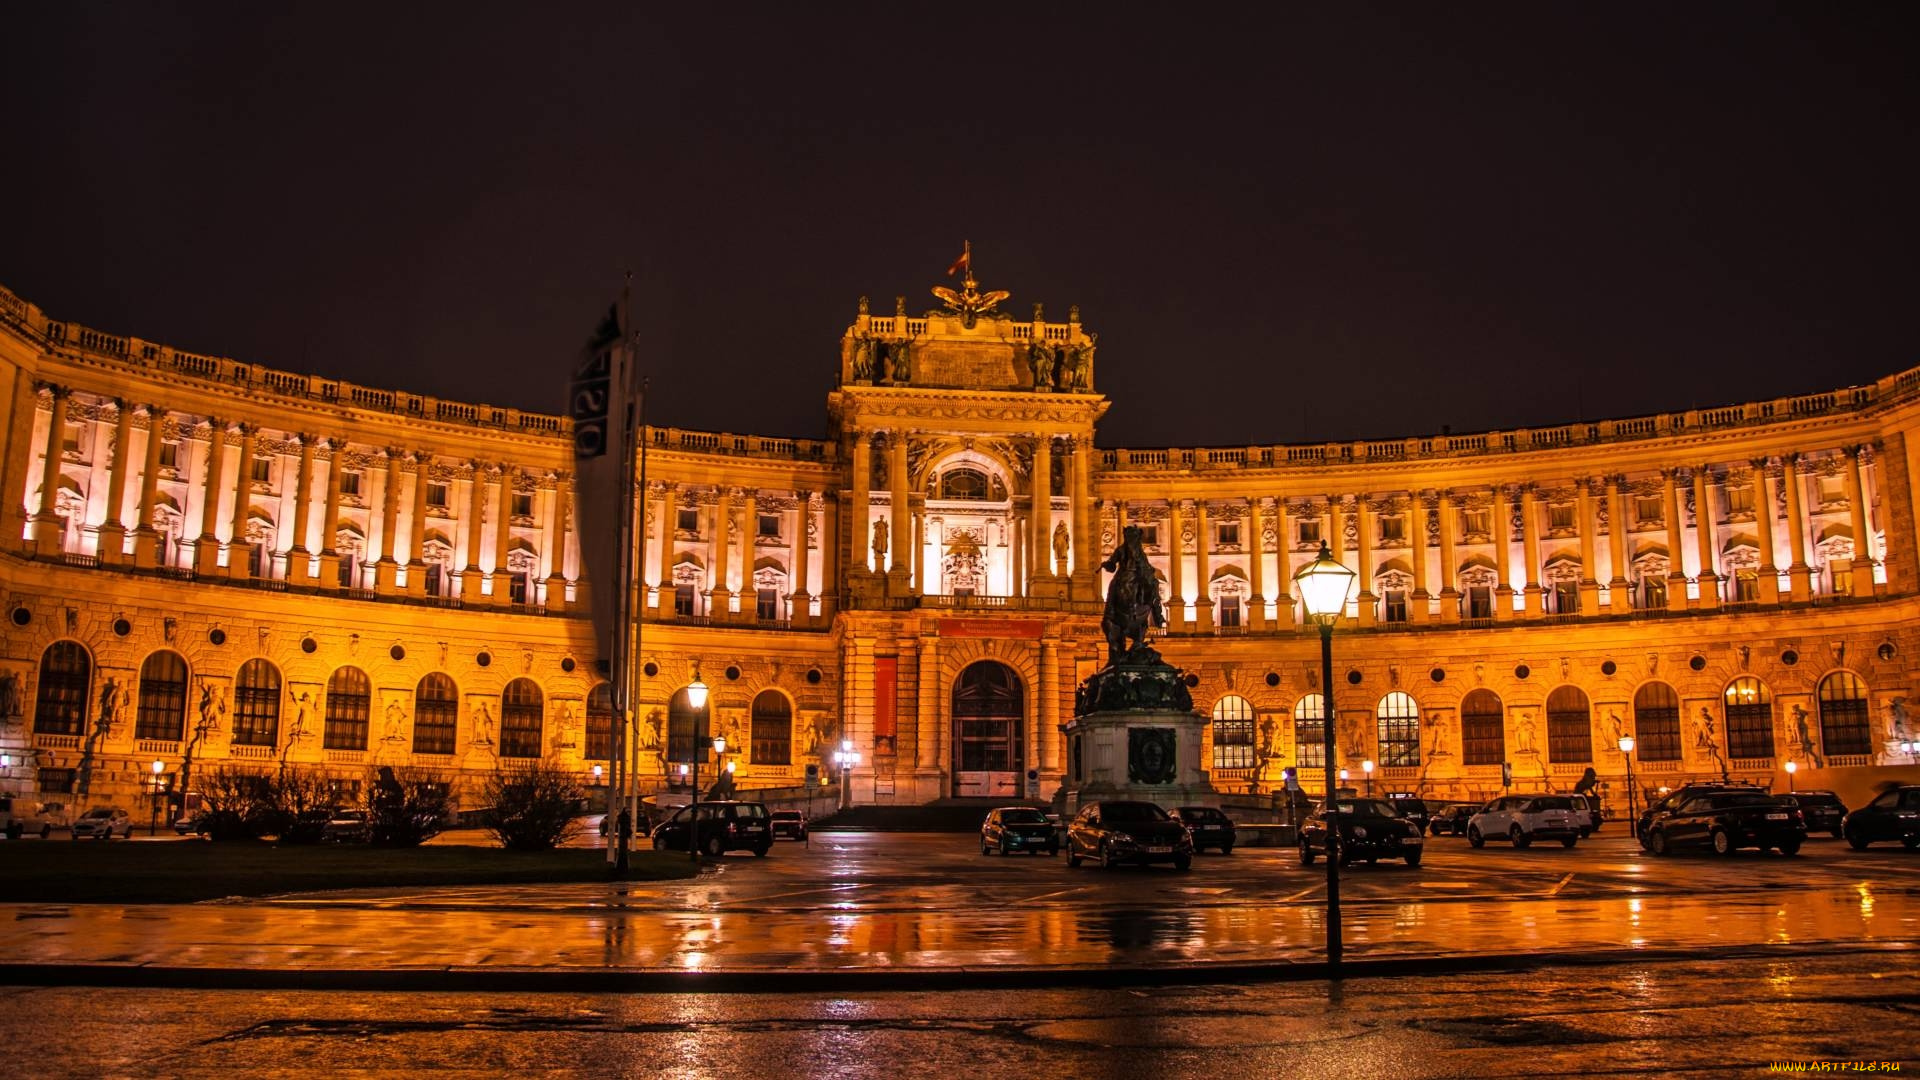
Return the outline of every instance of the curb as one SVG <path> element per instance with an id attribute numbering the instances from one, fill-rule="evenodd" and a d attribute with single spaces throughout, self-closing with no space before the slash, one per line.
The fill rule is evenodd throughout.
<path id="1" fill-rule="evenodd" d="M 733 969 L 694 972 L 653 969 L 570 969 L 510 967 L 428 967 L 380 969 L 278 969 L 98 963 L 0 964 L 0 986 L 208 989 L 576 993 L 781 993 L 992 990 L 1312 981 L 1525 971 L 1545 968 L 1670 963 L 1749 958 L 1792 958 L 1920 951 L 1920 942 L 1899 941 L 1548 952 L 1373 957 L 1344 960 L 1336 974 L 1325 961 L 1078 968 L 1024 967 L 861 968 L 841 970 Z"/>

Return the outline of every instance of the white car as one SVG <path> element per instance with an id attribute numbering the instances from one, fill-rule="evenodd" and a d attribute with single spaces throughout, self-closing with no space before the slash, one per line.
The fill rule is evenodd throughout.
<path id="1" fill-rule="evenodd" d="M 68 815 L 64 804 L 56 802 L 36 804 L 14 796 L 0 796 L 0 833 L 11 839 L 19 839 L 25 835 L 35 835 L 45 839 L 55 828 L 68 828 Z"/>
<path id="2" fill-rule="evenodd" d="M 1583 827 L 1589 827 L 1583 814 L 1576 810 L 1571 799 L 1563 795 L 1537 795 L 1508 795 L 1490 801 L 1469 819 L 1467 832 L 1470 846 L 1480 849 L 1488 839 L 1509 839 L 1516 848 L 1527 848 L 1537 839 L 1558 839 L 1565 848 L 1572 848 L 1577 844 Z"/>
<path id="3" fill-rule="evenodd" d="M 93 807 L 73 822 L 71 833 L 73 840 L 89 837 L 105 840 L 117 835 L 130 839 L 133 829 L 132 818 L 126 810 L 112 807 Z"/>

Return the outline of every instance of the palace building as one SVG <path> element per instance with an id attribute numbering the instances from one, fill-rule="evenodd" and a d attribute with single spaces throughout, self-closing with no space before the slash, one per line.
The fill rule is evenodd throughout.
<path id="1" fill-rule="evenodd" d="M 1721 775 L 1775 783 L 1787 763 L 1827 770 L 1907 763 L 1920 619 L 1912 434 L 1920 427 L 1920 368 L 1867 385 L 1717 408 L 1538 428 L 1320 444 L 1169 448 L 1102 448 L 1095 339 L 1079 318 L 1015 320 L 970 279 L 927 314 L 858 312 L 822 362 L 839 364 L 820 440 L 647 428 L 635 772 L 658 789 L 698 752 L 685 686 L 700 672 L 740 787 L 790 789 L 848 739 L 861 756 L 848 778 L 852 802 L 923 802 L 956 795 L 1053 795 L 1071 768 L 1062 736 L 1078 683 L 1103 663 L 1101 562 L 1127 524 L 1142 527 L 1169 618 L 1156 647 L 1187 674 L 1196 708 L 1210 717 L 1202 754 L 1218 791 L 1270 793 L 1291 766 L 1318 792 L 1326 711 L 1317 637 L 1290 591 L 1292 573 L 1325 544 L 1361 577 L 1335 641 L 1337 764 L 1395 789 L 1461 799 L 1516 789 L 1571 788 L 1589 769 L 1619 797 L 1628 774 L 1619 736 L 1634 736 L 1633 775 L 1643 789 Z M 570 420 L 276 370 L 67 323 L 0 289 L 0 377 L 6 390 L 0 571 L 5 600 L 0 666 L 0 791 L 137 805 L 160 767 L 322 768 L 349 792 L 381 764 L 437 769 L 465 789 L 512 762 L 545 759 L 589 776 L 609 758 L 615 721 L 597 659 L 575 534 Z"/>

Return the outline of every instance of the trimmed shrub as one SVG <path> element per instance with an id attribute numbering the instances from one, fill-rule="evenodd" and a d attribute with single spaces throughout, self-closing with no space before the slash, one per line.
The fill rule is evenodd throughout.
<path id="1" fill-rule="evenodd" d="M 573 838 L 579 827 L 576 815 L 584 795 L 571 772 L 539 760 L 506 768 L 486 778 L 481 796 L 489 805 L 482 815 L 482 823 L 510 850 L 534 851 L 551 849 Z"/>

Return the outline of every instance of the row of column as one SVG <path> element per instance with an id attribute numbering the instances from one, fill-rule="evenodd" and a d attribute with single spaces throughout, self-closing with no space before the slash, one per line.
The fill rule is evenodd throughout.
<path id="1" fill-rule="evenodd" d="M 735 593 L 729 585 L 736 543 L 740 560 L 742 595 L 754 596 L 753 579 L 757 540 L 760 491 L 753 489 L 720 488 L 715 498 L 708 615 L 720 621 L 755 622 L 756 608 L 743 600 L 737 613 L 733 610 Z M 674 566 L 678 558 L 677 515 L 681 500 L 680 486 L 671 482 L 658 482 L 647 497 L 659 499 L 659 530 L 649 532 L 641 559 L 643 566 L 651 555 L 658 584 L 651 607 L 658 618 L 673 619 Z M 811 618 L 813 600 L 808 539 L 812 516 L 812 490 L 797 490 L 793 493 L 798 506 L 792 537 L 787 546 L 788 562 L 787 571 L 789 618 L 802 624 Z M 830 502 L 823 511 L 823 550 L 833 551 L 833 514 Z M 824 559 L 823 596 L 832 594 L 833 559 Z M 735 497 L 740 500 L 742 528 L 736 538 L 732 523 Z"/>

